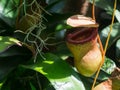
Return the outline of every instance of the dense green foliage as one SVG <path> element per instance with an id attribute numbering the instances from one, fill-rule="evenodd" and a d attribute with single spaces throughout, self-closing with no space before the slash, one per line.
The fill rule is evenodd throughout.
<path id="1" fill-rule="evenodd" d="M 23 0 L 21 5 L 19 0 L 0 0 L 0 90 L 90 90 L 92 84 L 94 79 L 94 76 L 88 78 L 81 75 L 77 72 L 74 66 L 70 65 L 67 61 L 71 61 L 72 55 L 67 47 L 64 39 L 65 35 L 66 29 L 70 28 L 65 22 L 68 17 L 75 14 L 74 12 L 66 13 L 63 12 L 63 8 L 65 7 L 66 0 L 48 0 L 47 4 L 44 5 L 44 0 L 39 0 L 37 1 L 43 3 L 42 7 L 40 8 L 41 12 L 35 12 L 38 14 L 33 14 L 32 20 L 29 16 L 27 19 L 30 19 L 32 23 L 26 31 L 26 32 L 19 28 L 15 28 L 19 25 L 26 28 L 27 23 L 23 24 L 18 23 L 17 19 L 22 21 L 24 16 L 28 15 L 25 13 L 31 14 L 31 11 L 27 11 L 32 3 L 27 0 Z M 97 80 L 97 84 L 98 83 L 109 78 L 111 73 L 115 67 L 120 67 L 120 16 L 120 4 L 118 4 L 115 15 L 116 19 L 113 26 L 113 30 L 111 34 L 104 65 L 102 66 L 100 74 Z M 99 33 L 104 47 L 109 30 L 109 26 L 111 22 L 111 17 L 113 10 L 113 6 L 114 0 L 96 0 L 96 7 L 99 7 L 101 10 L 98 22 L 100 24 Z M 37 0 L 33 0 L 33 6 L 35 1 Z M 40 22 L 37 25 L 36 22 Z M 37 21 L 38 17 L 40 20 Z M 117 1 L 120 3 L 120 0 Z"/>

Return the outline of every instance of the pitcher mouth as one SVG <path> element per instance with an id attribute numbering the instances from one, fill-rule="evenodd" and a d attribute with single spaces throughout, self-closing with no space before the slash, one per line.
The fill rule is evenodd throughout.
<path id="1" fill-rule="evenodd" d="M 67 42 L 74 44 L 84 44 L 85 43 L 96 39 L 98 31 L 98 28 L 92 27 L 88 27 L 90 28 L 84 27 L 86 28 L 83 28 L 79 30 L 73 31 L 75 32 L 69 33 L 67 34 L 66 37 Z"/>

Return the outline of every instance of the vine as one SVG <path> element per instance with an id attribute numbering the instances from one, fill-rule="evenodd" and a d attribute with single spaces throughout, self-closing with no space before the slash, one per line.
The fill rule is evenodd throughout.
<path id="1" fill-rule="evenodd" d="M 110 27 L 110 31 L 109 31 L 108 35 L 104 49 L 103 51 L 103 49 L 101 41 L 99 35 L 98 36 L 98 41 L 100 45 L 100 47 L 102 54 L 102 61 L 99 67 L 95 76 L 93 84 L 91 90 L 93 90 L 97 79 L 100 72 L 100 70 L 104 62 L 105 56 L 107 50 L 108 44 L 110 37 L 110 36 L 112 29 L 114 21 L 115 12 L 117 3 L 117 0 L 115 0 L 114 3 L 114 7 L 113 12 L 112 19 Z M 95 4 L 95 0 L 93 0 L 93 6 L 92 11 L 93 15 L 92 13 L 93 17 L 94 21 L 95 19 L 95 12 L 94 8 Z"/>

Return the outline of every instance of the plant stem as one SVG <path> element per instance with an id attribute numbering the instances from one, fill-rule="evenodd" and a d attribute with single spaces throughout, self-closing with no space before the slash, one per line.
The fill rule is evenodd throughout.
<path id="1" fill-rule="evenodd" d="M 108 36 L 106 42 L 105 47 L 103 52 L 102 61 L 99 67 L 97 72 L 93 83 L 92 88 L 91 90 L 93 90 L 97 79 L 100 72 L 101 66 L 102 66 L 104 62 L 105 56 L 107 50 L 108 44 L 110 38 L 110 34 L 111 34 L 114 21 L 115 12 L 117 3 L 117 0 L 115 0 L 114 3 L 114 7 L 113 12 L 112 19 L 110 27 L 110 32 L 109 30 Z"/>
<path id="2" fill-rule="evenodd" d="M 99 34 L 98 33 L 97 38 L 98 42 L 100 46 L 100 50 L 102 54 L 102 57 L 104 52 L 103 47 Z"/>
<path id="3" fill-rule="evenodd" d="M 92 9 L 92 16 L 93 20 L 95 20 L 96 22 L 95 13 L 95 0 L 93 0 Z"/>

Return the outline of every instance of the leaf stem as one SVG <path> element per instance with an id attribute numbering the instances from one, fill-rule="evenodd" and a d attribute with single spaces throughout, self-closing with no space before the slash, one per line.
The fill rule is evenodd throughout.
<path id="1" fill-rule="evenodd" d="M 97 79 L 100 72 L 100 69 L 104 62 L 105 56 L 107 49 L 110 37 L 110 33 L 111 34 L 114 21 L 115 12 L 117 3 L 117 0 L 115 0 L 114 3 L 114 7 L 113 12 L 112 19 L 110 27 L 110 32 L 109 30 L 108 36 L 106 42 L 105 47 L 103 52 L 102 61 L 99 67 L 95 77 L 94 80 L 92 87 L 92 89 L 90 90 L 93 90 Z"/>

